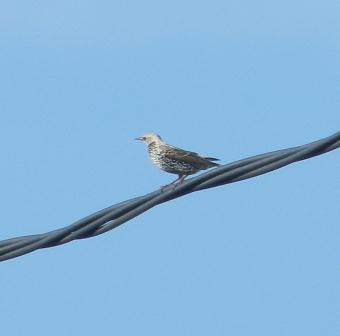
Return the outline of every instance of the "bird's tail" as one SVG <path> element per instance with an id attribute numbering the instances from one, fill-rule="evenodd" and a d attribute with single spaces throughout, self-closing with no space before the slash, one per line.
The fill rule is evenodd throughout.
<path id="1" fill-rule="evenodd" d="M 219 166 L 221 165 L 215 162 L 212 161 L 219 161 L 219 159 L 211 157 L 204 157 L 204 159 L 206 159 L 211 165 L 209 166 L 213 167 L 215 166 Z"/>
<path id="2" fill-rule="evenodd" d="M 219 161 L 220 159 L 215 158 L 211 157 L 203 157 L 206 159 L 210 161 Z"/>

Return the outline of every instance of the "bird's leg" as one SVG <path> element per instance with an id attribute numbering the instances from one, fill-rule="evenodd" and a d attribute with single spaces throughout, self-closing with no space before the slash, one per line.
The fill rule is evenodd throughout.
<path id="1" fill-rule="evenodd" d="M 166 187 L 168 187 L 172 186 L 173 189 L 178 185 L 182 184 L 184 180 L 187 175 L 178 175 L 178 178 L 174 181 L 169 184 L 162 186 L 161 188 L 162 192 Z"/>
<path id="2" fill-rule="evenodd" d="M 187 175 L 181 175 L 183 176 L 179 175 L 179 178 L 174 182 L 172 183 L 175 183 L 177 185 L 178 185 L 182 184 L 186 176 L 187 178 Z M 178 180 L 178 182 L 176 183 L 175 182 Z"/>

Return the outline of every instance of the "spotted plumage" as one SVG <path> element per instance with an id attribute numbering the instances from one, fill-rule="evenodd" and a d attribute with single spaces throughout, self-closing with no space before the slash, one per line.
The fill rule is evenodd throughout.
<path id="1" fill-rule="evenodd" d="M 170 184 L 174 185 L 182 183 L 185 177 L 201 170 L 204 170 L 213 167 L 218 166 L 218 164 L 212 161 L 217 161 L 218 159 L 210 157 L 206 157 L 202 156 L 197 153 L 181 149 L 165 143 L 158 134 L 149 133 L 135 139 L 142 141 L 148 145 L 148 153 L 153 163 L 161 169 L 167 172 L 178 175 L 178 179 Z"/>

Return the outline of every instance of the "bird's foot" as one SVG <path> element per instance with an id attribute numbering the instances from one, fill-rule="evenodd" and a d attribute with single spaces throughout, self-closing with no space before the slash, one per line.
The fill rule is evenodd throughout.
<path id="1" fill-rule="evenodd" d="M 182 176 L 180 177 L 171 183 L 163 186 L 161 188 L 161 192 L 165 191 L 165 189 L 169 188 L 169 189 L 171 188 L 172 190 L 176 188 L 179 185 L 183 183 L 184 179 L 187 176 Z"/>
<path id="2" fill-rule="evenodd" d="M 179 183 L 173 182 L 172 183 L 162 186 L 161 186 L 160 190 L 161 188 L 161 192 L 163 192 L 167 189 L 170 189 L 168 190 L 173 189 L 171 190 L 175 189 L 178 184 Z"/>

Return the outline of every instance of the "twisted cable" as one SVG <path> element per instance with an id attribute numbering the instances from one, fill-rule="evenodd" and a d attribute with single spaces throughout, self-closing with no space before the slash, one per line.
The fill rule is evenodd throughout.
<path id="1" fill-rule="evenodd" d="M 187 180 L 182 184 L 174 188 L 168 188 L 164 190 L 159 189 L 146 195 L 130 199 L 103 209 L 75 222 L 68 226 L 42 234 L 38 234 L 13 238 L 0 241 L 0 261 L 4 261 L 10 259 L 26 254 L 39 249 L 56 246 L 70 242 L 74 240 L 87 238 L 102 234 L 117 227 L 157 205 L 185 195 L 194 192 L 227 184 L 255 177 L 283 167 L 290 164 L 332 151 L 340 147 L 340 131 L 335 134 L 317 141 L 296 147 L 279 150 L 258 155 L 240 160 L 229 164 L 223 165 L 209 171 Z"/>

